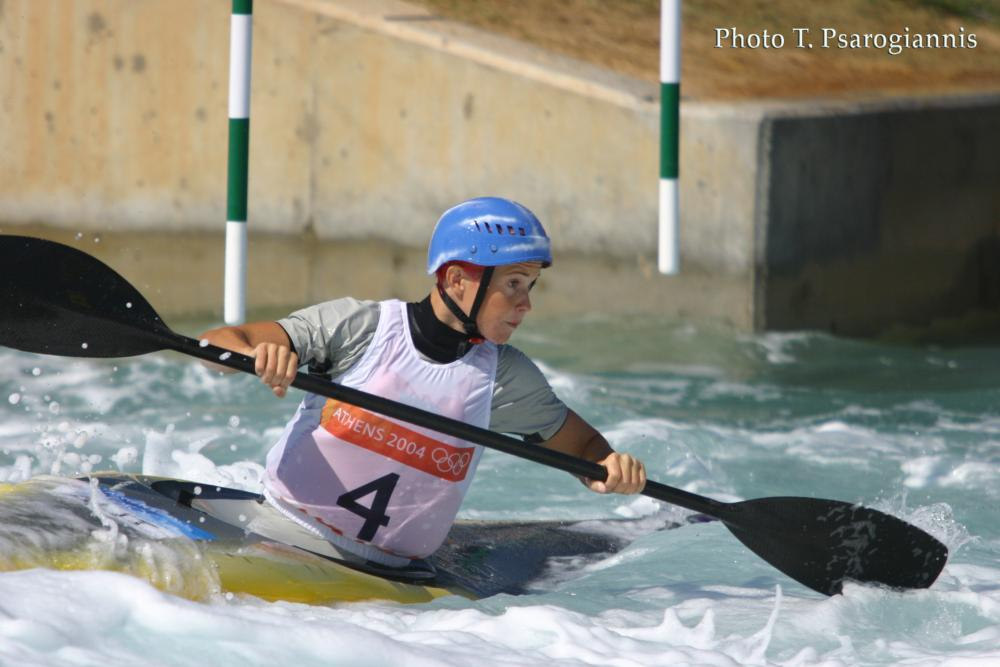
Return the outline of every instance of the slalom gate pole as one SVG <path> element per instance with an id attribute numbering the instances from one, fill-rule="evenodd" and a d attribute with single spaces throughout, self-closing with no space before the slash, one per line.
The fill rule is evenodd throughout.
<path id="1" fill-rule="evenodd" d="M 676 274 L 679 270 L 679 235 L 678 231 L 679 205 L 678 193 L 680 70 L 681 46 L 681 0 L 661 0 L 660 78 L 661 82 L 661 124 L 660 147 L 659 216 L 658 269 L 663 274 Z"/>
<path id="2" fill-rule="evenodd" d="M 252 30 L 252 0 L 232 0 L 229 87 L 229 130 L 227 182 L 227 216 L 225 250 L 224 291 L 224 321 L 230 325 L 241 324 L 245 319 L 246 300 L 247 214 L 249 131 Z"/>

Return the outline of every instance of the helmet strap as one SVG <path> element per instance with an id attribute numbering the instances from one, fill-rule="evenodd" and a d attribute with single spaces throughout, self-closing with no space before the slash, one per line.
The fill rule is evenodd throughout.
<path id="1" fill-rule="evenodd" d="M 486 266 L 483 271 L 475 298 L 469 313 L 465 313 L 461 308 L 446 292 L 441 284 L 437 285 L 438 292 L 447 308 L 459 319 L 471 343 L 480 343 L 485 340 L 476 323 L 476 318 L 481 307 L 496 267 Z"/>

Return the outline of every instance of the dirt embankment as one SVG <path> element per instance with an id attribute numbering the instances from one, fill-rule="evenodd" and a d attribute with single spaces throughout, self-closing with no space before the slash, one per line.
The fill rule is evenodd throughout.
<path id="1" fill-rule="evenodd" d="M 880 95 L 1000 90 L 1000 0 L 839 0 L 832 2 L 786 0 L 682 0 L 682 95 L 691 99 Z M 659 81 L 659 0 L 413 0 L 439 16 L 484 28 L 652 82 Z M 779 35 L 784 45 L 775 45 Z"/>

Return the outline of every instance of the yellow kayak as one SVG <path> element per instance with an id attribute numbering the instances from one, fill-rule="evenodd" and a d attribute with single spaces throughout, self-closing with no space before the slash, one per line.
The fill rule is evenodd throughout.
<path id="1" fill-rule="evenodd" d="M 16 484 L 0 484 L 0 571 L 30 568 L 117 570 L 145 578 L 160 589 L 192 599 L 205 599 L 218 594 L 246 594 L 269 600 L 283 600 L 317 604 L 374 599 L 406 603 L 425 602 L 448 594 L 479 598 L 499 593 L 525 593 L 529 584 L 543 573 L 550 557 L 597 556 L 618 551 L 627 540 L 562 522 L 456 522 L 445 544 L 431 558 L 401 569 L 370 564 L 321 540 L 277 512 L 257 494 L 181 480 L 109 473 L 80 478 L 41 476 Z"/>

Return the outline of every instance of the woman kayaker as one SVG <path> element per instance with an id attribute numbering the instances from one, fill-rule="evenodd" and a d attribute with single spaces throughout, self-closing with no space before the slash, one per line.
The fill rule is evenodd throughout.
<path id="1" fill-rule="evenodd" d="M 531 309 L 530 292 L 543 269 L 551 264 L 550 240 L 533 212 L 507 198 L 482 197 L 463 202 L 445 212 L 436 224 L 429 246 L 427 272 L 436 276 L 436 288 L 418 303 L 360 301 L 346 297 L 299 310 L 283 319 L 214 329 L 201 336 L 213 344 L 254 357 L 258 377 L 282 398 L 301 364 L 344 385 L 499 432 L 521 435 L 528 441 L 598 463 L 608 470 L 606 481 L 582 480 L 593 492 L 633 494 L 642 490 L 646 479 L 643 464 L 630 455 L 614 452 L 600 433 L 558 399 L 538 368 L 520 351 L 506 343 Z M 433 553 L 445 540 L 481 456 L 482 447 L 320 396 L 307 394 L 266 459 L 265 496 L 288 517 L 339 547 L 382 565 L 399 568 Z"/>

